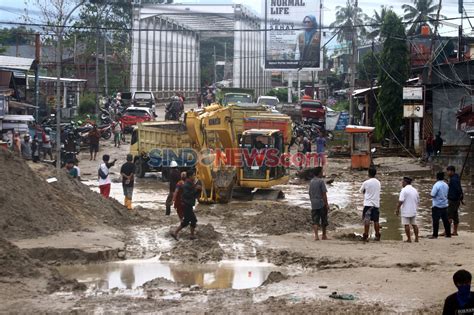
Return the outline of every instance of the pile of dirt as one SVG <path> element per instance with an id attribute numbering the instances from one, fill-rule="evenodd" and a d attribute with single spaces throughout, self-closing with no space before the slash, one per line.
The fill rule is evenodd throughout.
<path id="1" fill-rule="evenodd" d="M 40 292 L 43 291 L 50 293 L 58 291 L 68 291 L 85 290 L 86 286 L 77 282 L 76 280 L 71 280 L 63 278 L 57 271 L 57 270 L 45 265 L 41 262 L 31 258 L 25 254 L 16 246 L 4 239 L 0 237 L 0 283 L 3 283 L 2 279 L 5 279 L 6 283 L 14 281 L 24 282 L 27 288 L 31 281 L 30 279 L 35 279 L 35 283 L 40 285 L 32 285 L 31 290 Z M 0 291 L 4 291 L 2 287 Z"/>
<path id="2" fill-rule="evenodd" d="M 20 251 L 20 249 L 6 240 L 1 238 L 0 239 L 0 277 L 37 277 L 41 275 L 41 269 L 44 265 L 40 262 L 32 259 Z"/>
<path id="3" fill-rule="evenodd" d="M 350 210 L 350 209 L 345 208 L 343 209 L 335 209 L 329 212 L 328 215 L 328 220 L 331 226 L 336 227 L 342 227 L 348 225 L 352 225 L 361 224 L 362 221 L 360 213 L 354 210 Z"/>
<path id="4" fill-rule="evenodd" d="M 253 210 L 257 210 L 261 213 L 252 217 L 245 217 L 242 225 L 251 228 L 255 228 L 255 232 L 273 235 L 280 235 L 295 232 L 305 232 L 310 228 L 311 220 L 311 210 L 297 206 L 290 206 L 280 203 L 267 203 L 265 204 L 259 204 L 253 207 Z"/>
<path id="5" fill-rule="evenodd" d="M 283 274 L 280 272 L 276 271 L 272 271 L 268 276 L 266 280 L 262 283 L 262 286 L 265 286 L 273 283 L 277 283 L 282 281 L 288 279 L 288 276 Z"/>
<path id="6" fill-rule="evenodd" d="M 319 270 L 330 269 L 357 268 L 360 264 L 358 261 L 348 258 L 329 257 L 325 256 L 319 257 L 307 256 L 303 253 L 286 250 L 264 249 L 257 249 L 257 257 L 261 260 L 265 260 L 270 262 L 277 266 L 283 266 L 298 265 L 304 268 L 319 269 Z"/>
<path id="7" fill-rule="evenodd" d="M 172 249 L 168 252 L 161 255 L 160 260 L 175 260 L 188 263 L 203 263 L 211 261 L 219 261 L 223 259 L 224 253 L 218 242 L 221 237 L 220 233 L 216 232 L 211 224 L 201 225 L 196 228 L 196 239 L 191 241 L 189 234 L 186 229 L 179 235 L 180 240 L 176 242 Z"/>
<path id="8" fill-rule="evenodd" d="M 106 200 L 78 181 L 69 177 L 64 170 L 58 177 L 53 166 L 41 165 L 41 172 L 34 172 L 25 161 L 4 150 L 0 150 L 0 173 L 3 183 L 0 187 L 0 235 L 7 238 L 31 238 L 54 233 L 58 231 L 83 229 L 93 225 L 107 224 L 114 226 L 122 226 L 133 223 L 138 223 L 140 219 L 116 201 L 112 199 Z M 46 178 L 56 176 L 59 181 L 48 184 Z"/>

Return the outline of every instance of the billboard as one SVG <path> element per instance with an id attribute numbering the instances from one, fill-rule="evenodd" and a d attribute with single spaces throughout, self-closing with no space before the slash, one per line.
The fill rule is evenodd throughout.
<path id="1" fill-rule="evenodd" d="M 322 70 L 321 29 L 321 21 L 322 17 L 321 6 L 321 0 L 264 0 L 265 5 L 264 9 L 265 15 L 265 69 L 272 70 L 274 69 L 281 70 L 303 69 L 308 70 Z"/>

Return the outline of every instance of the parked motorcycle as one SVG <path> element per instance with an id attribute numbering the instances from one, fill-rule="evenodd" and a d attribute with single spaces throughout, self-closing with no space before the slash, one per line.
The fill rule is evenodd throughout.
<path id="1" fill-rule="evenodd" d="M 165 120 L 173 120 L 177 121 L 180 120 L 181 116 L 183 115 L 184 109 L 183 105 L 179 98 L 175 96 L 175 97 L 172 98 L 170 103 L 166 105 L 165 110 Z"/>

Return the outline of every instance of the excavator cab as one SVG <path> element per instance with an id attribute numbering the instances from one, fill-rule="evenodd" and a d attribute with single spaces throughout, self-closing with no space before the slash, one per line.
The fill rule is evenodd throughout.
<path id="1" fill-rule="evenodd" d="M 285 168 L 282 162 L 282 156 L 285 152 L 285 148 L 282 131 L 274 129 L 251 129 L 243 132 L 241 139 L 242 159 L 242 167 L 240 170 L 239 182 L 241 187 L 265 188 L 269 188 L 275 185 L 284 183 L 288 180 Z"/>

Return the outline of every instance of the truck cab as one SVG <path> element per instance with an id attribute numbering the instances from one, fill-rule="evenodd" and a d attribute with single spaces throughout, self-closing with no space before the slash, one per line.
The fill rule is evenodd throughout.
<path id="1" fill-rule="evenodd" d="M 252 97 L 250 94 L 242 93 L 226 93 L 223 98 L 222 105 L 227 106 L 231 105 L 235 105 L 243 103 L 252 103 Z"/>
<path id="2" fill-rule="evenodd" d="M 302 121 L 308 123 L 314 123 L 324 128 L 325 126 L 326 114 L 326 110 L 322 103 L 318 100 L 302 99 L 299 104 L 301 109 L 301 113 Z"/>
<path id="3" fill-rule="evenodd" d="M 271 188 L 272 186 L 285 183 L 288 179 L 288 175 L 285 167 L 281 161 L 282 155 L 285 151 L 284 138 L 282 131 L 275 129 L 250 129 L 243 132 L 241 140 L 241 149 L 246 151 L 247 153 L 242 152 L 244 156 L 251 157 L 248 159 L 244 158 L 243 165 L 240 171 L 240 186 L 252 188 Z"/>

